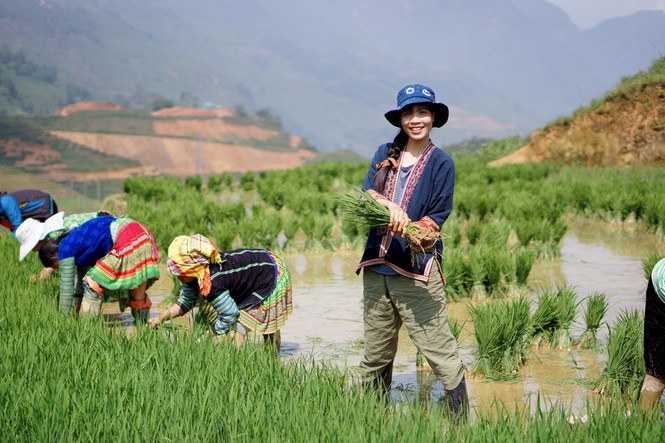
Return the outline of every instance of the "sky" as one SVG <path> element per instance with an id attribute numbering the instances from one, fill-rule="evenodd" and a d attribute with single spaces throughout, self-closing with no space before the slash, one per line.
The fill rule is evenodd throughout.
<path id="1" fill-rule="evenodd" d="M 665 0 L 547 0 L 548 2 L 557 6 L 564 10 L 569 16 L 572 21 L 581 29 L 586 29 L 594 26 L 604 20 L 611 18 L 629 15 L 641 10 L 656 10 L 665 11 Z"/>

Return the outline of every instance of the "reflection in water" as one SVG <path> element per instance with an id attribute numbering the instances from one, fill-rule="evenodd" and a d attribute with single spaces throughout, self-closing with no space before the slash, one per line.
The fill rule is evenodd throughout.
<path id="1" fill-rule="evenodd" d="M 282 331 L 282 357 L 285 361 L 297 359 L 324 361 L 356 371 L 363 352 L 362 297 L 362 278 L 354 272 L 360 257 L 360 251 L 338 251 L 327 253 L 282 255 L 291 271 L 294 287 L 293 314 Z M 606 319 L 611 325 L 621 309 L 643 309 L 646 283 L 641 264 L 642 258 L 655 250 L 655 237 L 642 230 L 611 229 L 599 223 L 573 221 L 562 242 L 560 259 L 536 264 L 529 279 L 529 284 L 536 294 L 539 287 L 554 285 L 570 285 L 576 288 L 579 301 L 595 292 L 603 292 L 608 296 L 609 310 Z M 529 407 L 532 412 L 538 400 L 544 408 L 555 402 L 571 405 L 573 412 L 579 412 L 590 394 L 589 386 L 602 370 L 605 355 L 590 351 L 554 351 L 531 350 L 517 380 L 503 382 L 468 379 L 471 406 L 488 411 L 496 398 L 508 406 Z M 401 331 L 393 381 L 393 397 L 415 400 L 417 390 L 422 391 L 417 401 L 434 402 L 443 395 L 443 388 L 429 371 L 416 371 L 415 358 L 416 352 L 405 331 Z M 448 304 L 449 315 L 459 321 L 467 321 L 460 337 L 460 351 L 467 369 L 471 369 L 473 358 L 473 331 L 465 301 Z M 162 279 L 149 292 L 154 303 L 153 316 L 161 309 L 158 304 L 171 294 L 172 282 L 166 270 L 162 268 Z M 576 338 L 584 328 L 582 315 L 586 304 L 582 300 L 573 333 Z M 116 317 L 125 324 L 134 324 L 130 312 Z M 602 328 L 598 336 L 603 344 L 607 334 L 607 328 Z"/>

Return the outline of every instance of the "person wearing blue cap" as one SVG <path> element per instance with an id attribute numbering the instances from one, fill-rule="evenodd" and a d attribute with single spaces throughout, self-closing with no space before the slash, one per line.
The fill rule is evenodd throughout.
<path id="1" fill-rule="evenodd" d="M 365 343 L 364 355 L 360 365 L 366 384 L 388 397 L 392 380 L 392 368 L 397 349 L 399 328 L 404 324 L 412 341 L 425 358 L 445 389 L 445 401 L 452 415 L 458 420 L 468 412 L 468 397 L 463 364 L 458 351 L 457 343 L 448 326 L 445 296 L 445 281 L 440 264 L 442 245 L 440 238 L 432 248 L 413 252 L 405 238 L 407 226 L 413 221 L 424 228 L 438 233 L 452 211 L 455 176 L 455 167 L 451 157 L 432 143 L 430 136 L 432 129 L 441 127 L 448 121 L 449 109 L 445 104 L 437 102 L 433 89 L 422 85 L 414 84 L 403 87 L 397 94 L 397 108 L 385 113 L 385 119 L 400 130 L 392 142 L 383 144 L 375 152 L 362 186 L 374 199 L 390 211 L 390 224 L 385 228 L 371 228 L 361 260 L 356 270 L 357 275 L 363 270 L 364 335 Z"/>

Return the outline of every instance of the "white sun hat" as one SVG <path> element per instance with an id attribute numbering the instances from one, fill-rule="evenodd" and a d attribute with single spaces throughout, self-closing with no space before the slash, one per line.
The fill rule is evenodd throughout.
<path id="1" fill-rule="evenodd" d="M 34 219 L 30 218 L 23 221 L 15 231 L 15 236 L 20 243 L 19 260 L 22 261 L 32 249 L 52 231 L 63 229 L 64 225 L 64 212 L 59 212 L 42 223 Z"/>

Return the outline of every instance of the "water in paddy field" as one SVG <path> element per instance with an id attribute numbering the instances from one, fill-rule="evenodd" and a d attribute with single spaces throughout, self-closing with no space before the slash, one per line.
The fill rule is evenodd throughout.
<path id="1" fill-rule="evenodd" d="M 327 362 L 356 371 L 363 353 L 362 296 L 362 278 L 353 272 L 362 253 L 345 251 L 313 254 L 282 254 L 291 273 L 293 282 L 293 312 L 282 332 L 281 355 L 284 361 L 303 359 Z M 539 287 L 562 285 L 574 286 L 578 295 L 578 316 L 571 332 L 576 339 L 584 330 L 583 315 L 586 305 L 584 298 L 596 292 L 604 292 L 610 305 L 605 319 L 611 326 L 622 310 L 643 309 L 646 282 L 641 260 L 656 249 L 656 237 L 640 228 L 631 229 L 611 227 L 599 222 L 574 220 L 562 241 L 560 258 L 535 264 L 528 282 L 536 295 Z M 574 411 L 580 411 L 591 394 L 590 387 L 604 366 L 605 353 L 585 350 L 557 351 L 532 349 L 516 380 L 508 381 L 490 381 L 467 378 L 471 405 L 488 411 L 496 397 L 509 406 L 516 404 L 534 411 L 537 398 L 545 406 L 558 402 L 571 406 Z M 435 401 L 443 395 L 443 387 L 428 370 L 416 370 L 416 350 L 403 329 L 394 368 L 393 397 L 412 399 L 417 389 L 425 401 Z M 459 341 L 460 351 L 467 370 L 471 370 L 474 347 L 473 330 L 467 309 L 468 300 L 448 303 L 449 315 L 459 321 L 467 321 Z M 154 303 L 153 316 L 162 309 L 157 305 L 171 294 L 172 280 L 164 268 L 157 286 L 149 291 Z M 105 307 L 105 313 L 128 325 L 134 325 L 129 310 L 118 316 Z M 602 345 L 606 341 L 607 327 L 602 327 L 599 336 Z"/>

